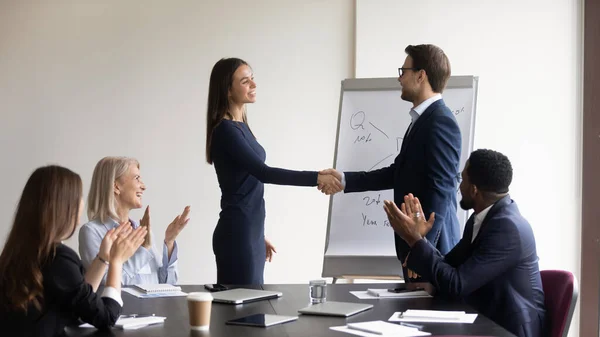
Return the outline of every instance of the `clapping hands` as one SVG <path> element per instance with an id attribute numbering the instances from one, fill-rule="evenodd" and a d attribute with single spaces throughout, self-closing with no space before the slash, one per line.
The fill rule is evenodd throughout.
<path id="1" fill-rule="evenodd" d="M 341 182 L 342 180 L 342 174 L 338 171 L 334 169 L 327 169 L 319 172 L 318 177 L 318 190 L 327 195 L 331 195 L 343 191 L 344 187 Z"/>
<path id="2" fill-rule="evenodd" d="M 190 206 L 186 206 L 181 214 L 175 217 L 175 218 L 168 226 L 165 232 L 165 242 L 168 246 L 173 244 L 177 237 L 184 228 L 188 223 L 190 219 L 189 217 L 190 210 Z"/>
<path id="3" fill-rule="evenodd" d="M 175 218 L 167 227 L 165 234 L 165 242 L 168 246 L 172 246 L 177 237 L 189 221 L 190 206 L 186 206 L 181 214 L 175 217 Z M 148 205 L 140 222 L 140 226 L 147 228 L 147 233 L 144 241 L 142 246 L 148 249 L 152 246 L 150 231 L 151 229 L 150 214 L 150 210 Z"/>
<path id="4" fill-rule="evenodd" d="M 428 219 L 426 218 L 418 198 L 414 197 L 411 193 L 404 197 L 404 203 L 401 204 L 401 209 L 399 209 L 393 201 L 384 200 L 384 208 L 391 226 L 398 235 L 411 247 L 419 240 L 423 238 L 431 229 L 435 221 L 435 215 L 432 211 Z"/>
<path id="5" fill-rule="evenodd" d="M 121 234 L 128 235 L 132 229 L 131 222 L 124 222 L 117 227 L 112 229 L 107 232 L 101 243 L 98 255 L 101 258 L 105 261 L 110 261 L 110 254 L 113 244 Z"/>

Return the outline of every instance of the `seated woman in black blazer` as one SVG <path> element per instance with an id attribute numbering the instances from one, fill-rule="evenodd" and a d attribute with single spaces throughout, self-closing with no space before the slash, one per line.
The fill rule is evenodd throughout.
<path id="1" fill-rule="evenodd" d="M 137 249 L 143 242 L 146 232 L 144 226 L 134 230 L 126 224 L 108 232 L 101 244 L 102 256 L 110 256 L 108 261 L 96 258 L 86 274 L 77 253 L 61 242 L 70 238 L 76 230 L 83 208 L 82 183 L 78 174 L 59 166 L 45 166 L 34 171 L 25 185 L 16 211 L 12 228 L 0 256 L 0 327 L 7 336 L 63 336 L 65 326 L 76 322 L 78 318 L 99 328 L 107 328 L 114 325 L 121 311 L 122 303 L 120 292 L 122 265 Z M 108 265 L 108 273 L 106 287 L 101 296 L 95 293 Z"/>

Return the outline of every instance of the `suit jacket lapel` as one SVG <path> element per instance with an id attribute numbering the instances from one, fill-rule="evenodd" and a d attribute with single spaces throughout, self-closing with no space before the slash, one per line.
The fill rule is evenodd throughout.
<path id="1" fill-rule="evenodd" d="M 431 115 L 432 111 L 436 109 L 440 104 L 445 104 L 442 98 L 429 106 L 419 117 L 415 123 L 412 123 L 412 127 L 409 132 L 408 129 L 403 139 L 402 145 L 401 147 L 400 156 L 403 157 L 408 145 L 420 128 Z"/>
<path id="2" fill-rule="evenodd" d="M 473 231 L 474 224 L 475 214 L 472 214 L 469 218 L 465 226 L 465 227 L 463 235 L 463 239 L 467 238 L 469 243 L 473 242 L 472 241 Z"/>
<path id="3" fill-rule="evenodd" d="M 507 206 L 511 203 L 511 200 L 510 195 L 507 194 L 506 196 L 496 202 L 492 207 L 484 219 L 482 223 L 479 231 L 474 241 L 473 239 L 473 244 L 476 244 L 481 236 L 481 234 L 484 230 L 484 228 L 491 218 L 502 209 Z"/>

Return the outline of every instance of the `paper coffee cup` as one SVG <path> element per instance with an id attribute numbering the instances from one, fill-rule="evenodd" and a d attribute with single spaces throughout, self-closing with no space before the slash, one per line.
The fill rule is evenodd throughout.
<path id="1" fill-rule="evenodd" d="M 213 298 L 210 293 L 200 292 L 193 292 L 188 294 L 187 298 L 189 313 L 189 322 L 192 330 L 198 330 L 202 331 L 209 330 L 209 327 L 211 315 L 211 306 Z"/>

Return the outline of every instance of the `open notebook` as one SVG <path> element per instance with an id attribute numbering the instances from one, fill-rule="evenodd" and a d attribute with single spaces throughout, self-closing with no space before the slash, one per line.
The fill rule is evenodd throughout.
<path id="1" fill-rule="evenodd" d="M 170 284 L 141 284 L 139 285 L 134 285 L 134 287 L 138 290 L 147 294 L 156 293 L 177 292 L 182 290 L 179 286 L 174 286 Z"/>

